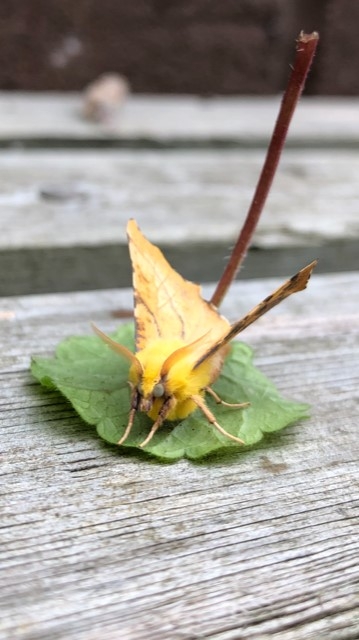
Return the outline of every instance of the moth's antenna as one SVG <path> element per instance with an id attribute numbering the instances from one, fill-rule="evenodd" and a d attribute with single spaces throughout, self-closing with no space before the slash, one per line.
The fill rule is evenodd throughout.
<path id="1" fill-rule="evenodd" d="M 240 266 L 245 256 L 268 195 L 280 158 L 290 123 L 297 103 L 303 90 L 308 73 L 318 44 L 319 36 L 317 32 L 309 34 L 301 32 L 296 42 L 296 54 L 292 71 L 282 101 L 278 117 L 276 122 L 263 167 L 246 219 L 230 258 L 213 295 L 211 301 L 216 307 L 220 305 Z"/>

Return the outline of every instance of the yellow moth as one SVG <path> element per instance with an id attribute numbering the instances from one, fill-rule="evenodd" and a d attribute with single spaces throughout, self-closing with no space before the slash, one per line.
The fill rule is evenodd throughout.
<path id="1" fill-rule="evenodd" d="M 231 324 L 221 315 L 213 304 L 203 299 L 198 285 L 184 279 L 170 266 L 160 250 L 148 241 L 142 234 L 134 220 L 129 220 L 127 230 L 133 271 L 135 334 L 136 349 L 135 354 L 94 327 L 95 332 L 110 348 L 130 362 L 128 381 L 131 391 L 131 396 L 128 423 L 118 444 L 123 444 L 130 434 L 136 412 L 145 412 L 153 421 L 152 428 L 140 446 L 145 447 L 165 420 L 174 421 L 184 419 L 196 410 L 201 411 L 208 420 L 218 431 L 237 443 L 244 444 L 241 439 L 225 431 L 217 421 L 215 416 L 206 404 L 205 394 L 211 394 L 218 403 L 224 403 L 213 390 L 211 386 L 219 376 L 232 339 L 254 321 L 290 295 L 305 288 L 316 261 L 305 267 L 270 295 L 240 320 Z M 239 402 L 230 407 L 244 410 L 248 404 Z"/>

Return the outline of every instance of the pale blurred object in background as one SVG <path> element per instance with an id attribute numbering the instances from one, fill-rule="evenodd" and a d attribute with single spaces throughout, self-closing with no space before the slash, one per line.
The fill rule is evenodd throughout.
<path id="1" fill-rule="evenodd" d="M 104 73 L 88 85 L 84 92 L 84 100 L 81 115 L 87 120 L 94 122 L 107 124 L 112 122 L 118 111 L 125 101 L 130 91 L 130 87 L 126 78 L 116 73 Z"/>

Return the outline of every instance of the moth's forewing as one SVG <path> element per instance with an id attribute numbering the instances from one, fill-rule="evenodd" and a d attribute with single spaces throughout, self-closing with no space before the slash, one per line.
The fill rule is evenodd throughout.
<path id="1" fill-rule="evenodd" d="M 282 302 L 287 297 L 306 288 L 309 279 L 313 270 L 318 262 L 315 260 L 298 272 L 251 310 L 248 314 L 238 321 L 232 324 L 229 330 L 199 358 L 196 363 L 195 368 L 197 367 L 208 358 L 212 357 L 217 351 L 222 350 L 224 346 L 230 342 L 235 336 L 275 306 Z"/>
<path id="2" fill-rule="evenodd" d="M 207 339 L 203 344 L 204 352 L 223 336 L 230 326 L 229 322 L 219 314 L 215 307 L 201 297 L 201 291 L 198 285 L 184 279 L 170 266 L 160 250 L 149 242 L 142 234 L 134 220 L 129 220 L 127 228 L 130 254 L 133 268 L 134 308 L 136 331 L 136 351 L 144 348 L 151 342 L 159 338 L 169 339 L 180 338 L 187 344 L 191 343 L 207 334 Z"/>

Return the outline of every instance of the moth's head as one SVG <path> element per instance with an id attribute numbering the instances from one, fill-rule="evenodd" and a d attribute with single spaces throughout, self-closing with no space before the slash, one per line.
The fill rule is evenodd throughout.
<path id="1" fill-rule="evenodd" d="M 129 380 L 132 386 L 138 391 L 140 398 L 140 410 L 145 411 L 149 411 L 155 402 L 167 398 L 172 395 L 169 386 L 169 372 L 166 363 L 173 353 L 183 346 L 183 342 L 179 340 L 167 340 L 159 339 L 152 342 L 143 349 L 135 354 L 135 361 L 131 363 L 129 374 Z"/>
<path id="2" fill-rule="evenodd" d="M 131 364 L 129 378 L 132 386 L 137 390 L 139 395 L 138 404 L 138 409 L 146 412 L 150 411 L 152 407 L 159 408 L 166 399 L 173 397 L 178 401 L 182 401 L 199 392 L 209 384 L 212 376 L 212 368 L 210 360 L 197 368 L 198 353 L 197 348 L 199 340 L 189 345 L 178 339 L 174 340 L 157 339 L 135 355 L 138 364 Z"/>

